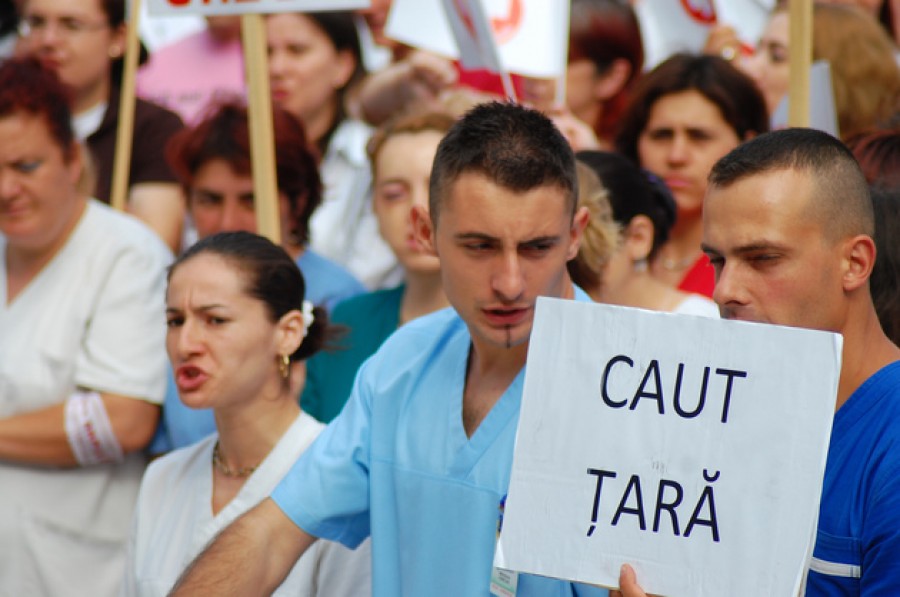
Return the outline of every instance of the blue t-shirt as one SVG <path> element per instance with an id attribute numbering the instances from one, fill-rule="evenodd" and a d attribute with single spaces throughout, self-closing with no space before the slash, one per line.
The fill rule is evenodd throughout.
<path id="1" fill-rule="evenodd" d="M 900 360 L 881 369 L 860 386 L 835 414 L 825 473 L 814 556 L 807 582 L 807 596 L 869 595 L 886 596 L 900 595 Z"/>
<path id="2" fill-rule="evenodd" d="M 463 391 L 471 339 L 466 325 L 451 308 L 419 318 L 401 327 L 360 369 L 348 404 L 274 491 L 272 498 L 297 525 L 314 535 L 355 546 L 373 531 L 373 594 L 377 596 L 418 595 L 488 596 L 500 505 L 507 492 L 524 377 L 523 369 L 469 438 L 462 424 Z M 607 591 L 546 578 L 521 575 L 516 597 L 606 594 Z"/>

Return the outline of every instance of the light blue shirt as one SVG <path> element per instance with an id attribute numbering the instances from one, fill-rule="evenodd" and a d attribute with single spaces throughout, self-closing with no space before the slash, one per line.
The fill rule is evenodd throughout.
<path id="1" fill-rule="evenodd" d="M 315 535 L 355 546 L 373 531 L 373 594 L 377 596 L 413 595 L 488 596 L 501 502 L 507 493 L 524 376 L 523 368 L 469 439 L 462 424 L 462 401 L 471 339 L 466 325 L 452 309 L 446 309 L 403 325 L 360 370 L 347 406 L 285 477 L 271 497 L 299 527 Z M 606 595 L 606 591 L 540 577 L 520 575 L 517 596 Z"/>

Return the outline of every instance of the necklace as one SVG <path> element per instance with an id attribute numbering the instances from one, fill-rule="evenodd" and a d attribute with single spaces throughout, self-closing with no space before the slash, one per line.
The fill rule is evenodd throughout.
<path id="1" fill-rule="evenodd" d="M 212 458 L 212 463 L 214 468 L 226 476 L 240 478 L 247 477 L 253 473 L 258 468 L 261 463 L 250 467 L 246 467 L 235 470 L 233 470 L 226 465 L 221 459 L 219 442 L 217 441 L 214 447 Z"/>
<path id="2" fill-rule="evenodd" d="M 669 258 L 661 257 L 660 260 L 660 264 L 664 270 L 672 272 L 682 271 L 692 265 L 697 260 L 697 256 L 696 255 L 678 260 Z"/>

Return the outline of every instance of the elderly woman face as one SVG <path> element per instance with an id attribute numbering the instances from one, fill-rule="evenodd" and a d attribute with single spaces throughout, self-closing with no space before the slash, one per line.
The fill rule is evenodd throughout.
<path id="1" fill-rule="evenodd" d="M 226 408 L 244 403 L 249 399 L 261 395 L 279 396 L 282 381 L 278 368 L 278 324 L 271 320 L 265 304 L 247 293 L 247 274 L 235 263 L 213 253 L 201 253 L 176 266 L 171 275 L 166 297 L 167 325 L 167 351 L 175 373 L 175 379 L 182 402 L 193 408 Z"/>
<path id="2" fill-rule="evenodd" d="M 0 230 L 6 237 L 10 247 L 39 252 L 57 249 L 77 222 L 84 208 L 84 201 L 80 201 L 76 185 L 82 169 L 80 151 L 74 146 L 65 150 L 52 135 L 44 117 L 23 112 L 17 112 L 0 117 Z"/>

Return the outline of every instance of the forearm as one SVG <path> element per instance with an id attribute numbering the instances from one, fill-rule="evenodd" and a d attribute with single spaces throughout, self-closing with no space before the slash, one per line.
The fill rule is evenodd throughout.
<path id="1" fill-rule="evenodd" d="M 129 192 L 128 211 L 140 219 L 158 234 L 174 253 L 178 253 L 180 247 L 186 208 L 183 193 L 180 186 L 175 183 L 148 183 L 134 184 Z"/>
<path id="2" fill-rule="evenodd" d="M 35 411 L 16 415 L 0 420 L 0 460 L 28 464 L 68 467 L 78 466 L 76 460 L 67 438 L 64 423 L 65 405 L 62 403 Z"/>
<path id="3" fill-rule="evenodd" d="M 40 466 L 74 467 L 79 465 L 71 446 L 66 429 L 66 402 L 61 402 L 44 408 L 0 419 L 0 460 Z M 159 414 L 159 407 L 141 400 L 101 393 L 101 399 L 108 414 L 113 433 L 125 453 L 141 449 L 149 442 L 155 429 Z"/>
<path id="4" fill-rule="evenodd" d="M 271 499 L 267 499 L 242 516 L 219 534 L 183 573 L 170 595 L 175 597 L 193 595 L 244 596 L 271 594 L 283 581 L 297 560 L 316 539 L 298 528 Z"/>
<path id="5" fill-rule="evenodd" d="M 404 62 L 398 62 L 390 65 L 382 70 L 369 74 L 360 84 L 357 97 L 361 114 L 366 122 L 376 126 L 381 124 L 409 101 L 411 94 L 408 89 L 412 69 Z"/>

